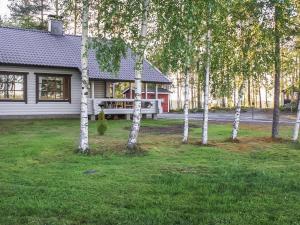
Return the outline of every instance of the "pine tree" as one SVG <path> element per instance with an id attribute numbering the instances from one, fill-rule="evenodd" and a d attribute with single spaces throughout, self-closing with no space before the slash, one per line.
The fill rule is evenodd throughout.
<path id="1" fill-rule="evenodd" d="M 8 8 L 10 9 L 12 20 L 16 21 L 16 25 L 25 28 L 33 28 L 44 29 L 46 28 L 46 24 L 44 19 L 45 11 L 49 10 L 50 8 L 49 3 L 45 0 L 9 0 L 9 3 Z"/>

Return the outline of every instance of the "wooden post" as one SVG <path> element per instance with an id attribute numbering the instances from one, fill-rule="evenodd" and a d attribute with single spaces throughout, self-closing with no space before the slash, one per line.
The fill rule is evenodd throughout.
<path id="1" fill-rule="evenodd" d="M 115 83 L 112 83 L 112 98 L 115 98 Z"/>
<path id="2" fill-rule="evenodd" d="M 159 111 L 159 107 L 158 94 L 158 86 L 159 85 L 155 84 L 155 99 L 156 105 L 155 103 L 157 111 Z M 158 115 L 154 114 L 152 116 L 153 119 L 156 119 L 158 117 L 156 116 Z"/>
<path id="3" fill-rule="evenodd" d="M 91 120 L 94 120 L 92 121 L 96 120 L 95 111 L 94 105 L 95 91 L 95 86 L 94 81 L 91 81 L 91 91 L 92 105 L 93 105 L 92 108 Z"/>
<path id="4" fill-rule="evenodd" d="M 155 84 L 155 99 L 158 99 L 158 86 L 159 85 Z"/>
<path id="5" fill-rule="evenodd" d="M 91 81 L 91 98 L 94 99 L 95 97 L 95 86 L 94 81 Z"/>
<path id="6" fill-rule="evenodd" d="M 130 82 L 129 90 L 130 94 L 130 97 L 128 98 L 132 99 L 133 98 L 132 87 L 132 83 Z"/>
<path id="7" fill-rule="evenodd" d="M 153 120 L 157 120 L 157 114 L 152 114 L 152 118 Z"/>
<path id="8" fill-rule="evenodd" d="M 146 82 L 145 85 L 145 99 L 148 99 L 148 87 Z"/>

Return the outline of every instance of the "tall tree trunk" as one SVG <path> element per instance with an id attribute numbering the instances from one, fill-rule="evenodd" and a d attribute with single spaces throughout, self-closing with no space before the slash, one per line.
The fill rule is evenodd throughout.
<path id="1" fill-rule="evenodd" d="M 251 105 L 251 82 L 249 77 L 248 80 L 248 92 L 247 90 L 248 94 L 248 100 L 247 98 L 248 102 L 248 107 L 251 107 L 252 103 Z"/>
<path id="2" fill-rule="evenodd" d="M 275 40 L 275 64 L 274 62 L 275 69 L 274 98 L 273 120 L 272 127 L 272 138 L 278 138 L 279 134 L 279 116 L 280 96 L 280 77 L 281 69 L 280 50 L 280 37 L 278 25 L 278 21 L 280 17 L 279 12 L 278 6 L 275 5 L 275 32 L 274 36 Z"/>
<path id="3" fill-rule="evenodd" d="M 191 82 L 191 108 L 194 109 L 194 81 L 192 77 Z"/>
<path id="4" fill-rule="evenodd" d="M 259 90 L 259 101 L 260 109 L 262 109 L 262 98 L 261 89 L 260 86 L 258 92 Z"/>
<path id="5" fill-rule="evenodd" d="M 296 58 L 297 62 L 297 69 L 298 67 L 297 72 L 298 80 L 297 78 L 298 85 L 298 89 L 297 102 L 298 106 L 297 104 L 297 108 L 299 107 L 300 97 L 300 56 Z M 299 39 L 300 41 L 300 38 Z M 300 49 L 300 46 L 299 47 Z"/>
<path id="6" fill-rule="evenodd" d="M 135 74 L 135 97 L 134 104 L 133 117 L 131 129 L 127 144 L 127 147 L 129 151 L 134 151 L 137 147 L 137 143 L 140 126 L 141 116 L 141 94 L 142 84 L 141 79 L 142 81 L 143 65 L 143 61 L 145 52 L 147 32 L 148 20 L 149 0 L 144 0 L 143 3 L 143 14 L 141 19 L 140 42 L 140 46 L 138 50 L 136 55 Z"/>
<path id="7" fill-rule="evenodd" d="M 212 40 L 211 31 L 211 5 L 209 0 L 208 5 L 207 28 L 206 45 L 206 67 L 205 72 L 204 99 L 204 104 L 203 117 L 202 136 L 202 144 L 207 146 L 208 142 L 208 115 L 209 95 L 209 90 L 211 62 L 211 44 Z"/>
<path id="8" fill-rule="evenodd" d="M 233 97 L 233 103 L 235 106 L 236 102 L 236 87 L 237 89 L 236 85 L 236 81 L 234 78 L 234 84 Z"/>
<path id="9" fill-rule="evenodd" d="M 59 8 L 58 10 L 59 6 L 58 8 L 59 3 L 58 5 L 58 0 L 55 0 L 55 6 L 56 18 L 58 18 L 59 14 Z"/>
<path id="10" fill-rule="evenodd" d="M 44 26 L 44 0 L 41 0 L 41 28 L 45 27 Z"/>
<path id="11" fill-rule="evenodd" d="M 265 88 L 265 99 L 266 103 L 264 104 L 266 104 L 266 108 L 269 108 L 268 101 L 268 91 L 266 87 Z"/>
<path id="12" fill-rule="evenodd" d="M 189 142 L 188 141 L 189 129 L 189 78 L 190 74 L 189 68 L 186 68 L 185 70 L 184 87 L 184 129 L 182 142 L 185 143 Z"/>
<path id="13" fill-rule="evenodd" d="M 101 34 L 100 33 L 100 21 L 101 15 L 100 12 L 101 14 L 99 6 L 97 6 L 97 35 Z M 98 3 L 96 4 L 100 5 L 101 4 L 101 0 L 98 0 Z"/>
<path id="14" fill-rule="evenodd" d="M 222 107 L 225 108 L 226 108 L 226 97 L 224 96 L 222 96 Z"/>
<path id="15" fill-rule="evenodd" d="M 80 138 L 79 151 L 83 153 L 88 153 L 89 151 L 88 136 L 88 87 L 89 83 L 88 70 L 88 22 L 89 4 L 89 0 L 83 0 L 82 23 L 82 32 L 81 55 L 81 61 L 82 73 L 81 80 L 82 78 L 81 90 L 82 88 L 81 97 L 81 107 L 80 128 Z"/>
<path id="16" fill-rule="evenodd" d="M 255 86 L 253 84 L 252 91 L 252 107 L 256 108 L 257 106 L 257 91 Z"/>
<path id="17" fill-rule="evenodd" d="M 74 35 L 78 34 L 77 33 L 77 23 L 78 11 L 77 0 L 74 0 Z"/>
<path id="18" fill-rule="evenodd" d="M 201 99 L 201 92 L 202 94 L 201 87 L 200 76 L 198 73 L 197 91 L 197 106 L 198 110 L 202 108 Z"/>
<path id="19" fill-rule="evenodd" d="M 238 98 L 236 103 L 236 107 L 234 119 L 232 133 L 231 138 L 233 141 L 237 140 L 238 133 L 239 129 L 240 117 L 242 103 L 243 95 L 244 97 L 245 80 L 244 80 L 239 89 L 238 94 Z"/>
<path id="20" fill-rule="evenodd" d="M 185 69 L 184 86 L 184 127 L 182 143 L 188 143 L 189 127 L 189 105 L 190 95 L 189 91 L 190 87 L 189 88 L 190 76 L 191 62 L 190 55 L 188 55 L 187 58 L 187 64 Z M 188 37 L 188 43 L 189 47 L 191 46 L 192 38 L 191 34 L 189 32 Z"/>
<path id="21" fill-rule="evenodd" d="M 180 80 L 179 73 L 177 73 L 177 109 L 180 109 L 181 107 L 181 96 L 180 87 L 181 83 Z"/>
<path id="22" fill-rule="evenodd" d="M 297 115 L 296 122 L 294 128 L 293 134 L 292 141 L 296 142 L 298 139 L 299 134 L 300 120 L 300 100 L 298 100 L 298 106 Z"/>

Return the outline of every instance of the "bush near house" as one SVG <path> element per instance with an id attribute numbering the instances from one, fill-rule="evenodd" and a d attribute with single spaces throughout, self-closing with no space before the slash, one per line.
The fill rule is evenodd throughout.
<path id="1" fill-rule="evenodd" d="M 104 135 L 108 127 L 106 118 L 105 117 L 104 111 L 102 110 L 99 114 L 98 116 L 97 129 L 99 135 Z"/>

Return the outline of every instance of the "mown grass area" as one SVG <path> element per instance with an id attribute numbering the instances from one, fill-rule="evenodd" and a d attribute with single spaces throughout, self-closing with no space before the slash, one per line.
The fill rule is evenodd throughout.
<path id="1" fill-rule="evenodd" d="M 88 156 L 74 153 L 78 143 L 79 120 L 29 120 L 25 121 L 0 121 L 0 225 L 31 224 L 76 225 L 80 224 L 119 225 L 173 225 L 177 224 L 198 225 L 221 225 L 225 224 L 244 225 L 255 225 L 262 224 L 271 225 L 300 224 L 300 145 L 291 143 L 284 139 L 273 143 L 270 138 L 270 127 L 266 125 L 242 125 L 240 143 L 231 143 L 225 140 L 230 136 L 231 124 L 209 124 L 210 145 L 206 147 L 199 145 L 201 130 L 195 121 L 191 133 L 190 145 L 181 145 L 181 121 L 151 120 L 143 121 L 143 128 L 139 139 L 143 152 L 135 155 L 127 155 L 123 153 L 130 125 L 129 121 L 109 121 L 109 130 L 104 137 L 97 136 L 95 122 L 90 122 L 90 138 L 92 153 Z M 281 134 L 287 139 L 291 132 L 291 127 L 282 127 Z"/>

